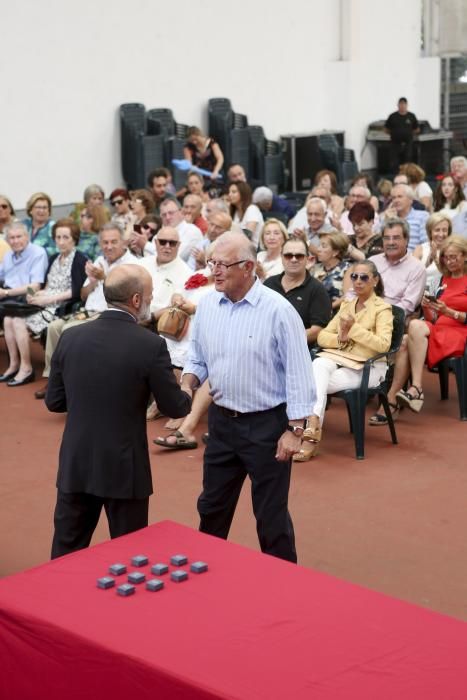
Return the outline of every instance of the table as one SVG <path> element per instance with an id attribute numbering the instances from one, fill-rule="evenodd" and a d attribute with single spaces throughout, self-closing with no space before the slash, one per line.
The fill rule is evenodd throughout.
<path id="1" fill-rule="evenodd" d="M 244 699 L 421 700 L 464 700 L 467 694 L 467 624 L 348 583 L 200 533 L 170 521 L 164 521 L 132 534 L 70 555 L 0 581 L 0 697 L 27 700 L 34 698 L 81 700 L 211 699 L 215 698 Z M 115 589 L 99 590 L 95 579 L 106 574 L 109 565 L 119 561 L 127 564 L 134 555 L 147 554 L 151 563 L 166 561 L 175 553 L 185 553 L 190 560 L 205 559 L 210 570 L 179 584 L 167 581 L 164 590 L 152 594 L 141 587 L 128 599 L 116 595 Z"/>

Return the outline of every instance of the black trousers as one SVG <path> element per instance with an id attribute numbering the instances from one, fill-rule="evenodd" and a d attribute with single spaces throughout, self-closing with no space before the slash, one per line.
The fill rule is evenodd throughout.
<path id="1" fill-rule="evenodd" d="M 200 531 L 226 539 L 228 535 L 243 483 L 248 474 L 250 478 L 253 509 L 256 520 L 259 543 L 263 552 L 295 563 L 297 559 L 293 526 L 288 509 L 288 496 L 290 483 L 291 461 L 278 461 L 275 457 L 279 438 L 285 430 L 288 420 L 284 404 L 269 410 L 232 417 L 226 414 L 222 408 L 212 404 L 209 410 L 209 441 L 204 455 L 203 490 L 198 500 L 198 509 L 200 516 Z"/>
<path id="2" fill-rule="evenodd" d="M 410 162 L 413 162 L 413 142 L 411 141 L 399 143 L 395 142 L 391 142 L 390 154 L 391 154 L 391 166 L 393 174 L 398 174 L 400 165 Z"/>
<path id="3" fill-rule="evenodd" d="M 148 512 L 149 498 L 139 499 L 107 499 L 84 493 L 64 493 L 58 489 L 54 518 L 55 529 L 52 545 L 51 559 L 56 558 L 74 551 L 88 547 L 99 519 L 102 507 L 104 507 L 108 521 L 111 539 L 148 526 Z"/>

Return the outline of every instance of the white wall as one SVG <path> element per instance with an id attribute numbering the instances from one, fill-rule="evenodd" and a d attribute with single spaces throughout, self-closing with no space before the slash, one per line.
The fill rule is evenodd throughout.
<path id="1" fill-rule="evenodd" d="M 85 185 L 98 181 L 107 191 L 121 183 L 118 108 L 122 102 L 142 102 L 148 107 L 172 107 L 177 121 L 205 125 L 207 98 L 217 96 L 230 97 L 236 111 L 247 114 L 251 123 L 262 124 L 269 138 L 277 138 L 280 134 L 337 128 L 346 130 L 347 145 L 360 151 L 368 122 L 388 115 L 400 94 L 406 94 L 415 113 L 437 125 L 439 109 L 439 75 L 437 59 L 419 59 L 421 0 L 349 0 L 290 0 L 286 4 L 262 0 L 233 4 L 211 0 L 179 0 L 173 4 L 143 0 L 97 3 L 93 0 L 50 0 L 46 3 L 26 0 L 2 4 L 2 27 L 15 29 L 2 32 L 0 82 L 2 86 L 0 188 L 20 209 L 34 190 L 48 191 L 56 204 L 80 200 Z M 344 36 L 348 61 L 341 61 L 340 13 L 345 9 Z"/>

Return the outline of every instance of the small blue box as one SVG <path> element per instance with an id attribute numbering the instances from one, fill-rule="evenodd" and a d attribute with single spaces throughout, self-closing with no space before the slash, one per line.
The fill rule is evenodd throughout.
<path id="1" fill-rule="evenodd" d="M 197 561 L 197 562 L 192 563 L 190 567 L 190 571 L 198 574 L 206 572 L 208 570 L 208 566 L 207 563 L 201 561 Z"/>
<path id="2" fill-rule="evenodd" d="M 175 566 L 181 566 L 185 565 L 188 561 L 188 559 L 185 555 L 179 554 L 178 554 L 171 557 L 171 564 Z"/>
<path id="3" fill-rule="evenodd" d="M 111 588 L 115 585 L 115 581 L 116 580 L 111 577 L 108 576 L 100 578 L 97 581 L 97 587 L 99 588 L 106 589 Z"/>
<path id="4" fill-rule="evenodd" d="M 177 583 L 182 582 L 188 579 L 188 574 L 186 571 L 182 570 L 176 570 L 171 572 L 170 576 L 171 580 Z"/>
<path id="5" fill-rule="evenodd" d="M 148 581 L 147 580 L 146 587 L 147 590 L 155 592 L 161 590 L 164 586 L 164 582 L 158 579 L 152 579 Z"/>
<path id="6" fill-rule="evenodd" d="M 127 572 L 127 568 L 124 564 L 118 563 L 114 564 L 109 567 L 109 573 L 114 574 L 112 575 L 118 576 L 123 574 Z"/>
<path id="7" fill-rule="evenodd" d="M 118 595 L 126 597 L 134 594 L 135 592 L 135 586 L 129 583 L 119 585 L 116 590 Z"/>
<path id="8" fill-rule="evenodd" d="M 133 584 L 139 584 L 145 581 L 146 580 L 146 576 L 144 573 L 140 572 L 131 572 L 128 576 L 128 581 Z"/>
<path id="9" fill-rule="evenodd" d="M 167 564 L 161 563 L 157 563 L 151 567 L 151 573 L 157 576 L 160 576 L 164 574 L 168 573 L 169 568 Z"/>
<path id="10" fill-rule="evenodd" d="M 132 557 L 131 562 L 132 565 L 136 567 L 140 567 L 144 566 L 148 564 L 148 557 L 144 555 L 139 555 Z"/>

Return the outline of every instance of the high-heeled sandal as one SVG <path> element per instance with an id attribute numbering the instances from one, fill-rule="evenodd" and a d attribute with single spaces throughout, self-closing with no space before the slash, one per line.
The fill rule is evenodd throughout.
<path id="1" fill-rule="evenodd" d="M 384 413 L 375 413 L 369 418 L 368 423 L 371 426 L 380 426 L 388 424 L 388 419 Z M 391 402 L 388 402 L 390 409 L 391 414 L 394 422 L 398 419 L 401 407 Z"/>
<path id="2" fill-rule="evenodd" d="M 407 391 L 401 390 L 396 394 L 396 399 L 399 406 L 405 406 L 414 412 L 419 413 L 423 406 L 424 401 L 424 397 L 423 390 L 413 384 Z M 413 389 L 418 393 L 415 395 L 409 393 L 409 389 Z"/>
<path id="3" fill-rule="evenodd" d="M 302 446 L 299 452 L 294 455 L 292 459 L 296 462 L 304 462 L 309 460 L 313 457 L 317 455 L 318 451 L 319 443 L 321 440 L 322 432 L 321 428 L 315 428 L 307 427 L 304 431 L 302 437 Z"/>

